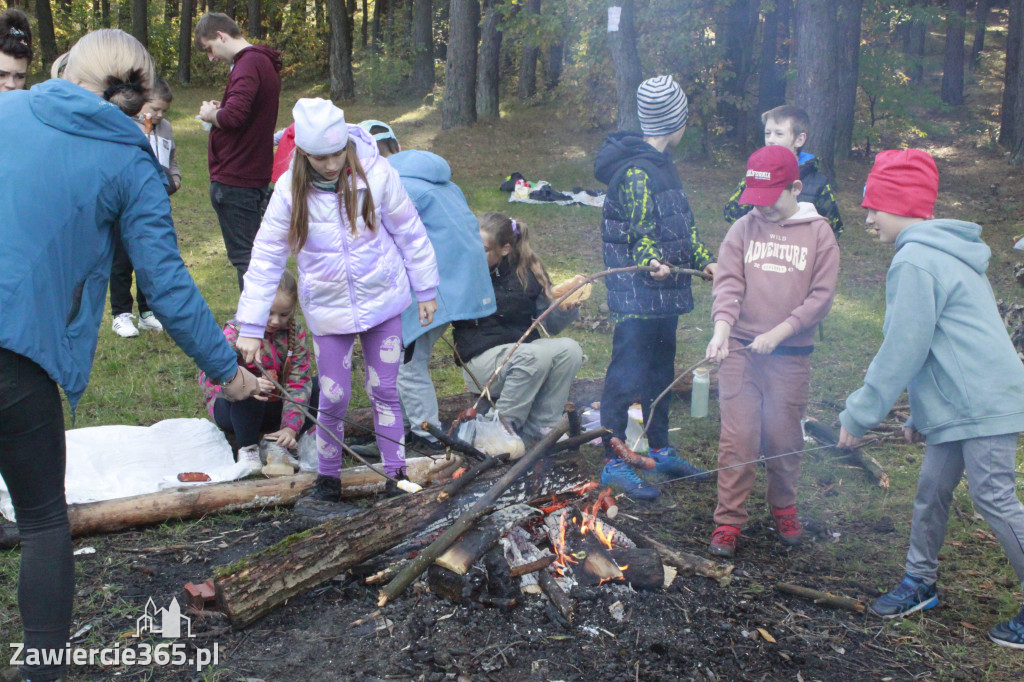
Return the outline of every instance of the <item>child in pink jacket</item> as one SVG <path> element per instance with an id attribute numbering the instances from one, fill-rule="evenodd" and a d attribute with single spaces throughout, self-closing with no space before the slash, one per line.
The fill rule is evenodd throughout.
<path id="1" fill-rule="evenodd" d="M 366 391 L 374 410 L 375 431 L 386 474 L 400 480 L 405 477 L 404 430 L 396 382 L 402 354 L 401 312 L 410 304 L 410 288 L 415 294 L 422 324 L 429 325 L 436 309 L 435 292 L 439 279 L 433 247 L 397 172 L 378 153 L 374 140 L 359 127 L 346 125 L 343 111 L 323 99 L 299 99 L 293 110 L 296 150 L 291 169 L 278 180 L 255 242 L 236 316 L 240 331 L 236 346 L 246 362 L 252 362 L 258 352 L 277 285 L 289 255 L 295 254 L 299 273 L 299 301 L 311 333 L 320 378 L 319 421 L 337 440 L 318 428 L 318 476 L 312 499 L 340 504 L 341 442 L 350 394 L 352 349 L 358 335 L 365 360 Z"/>

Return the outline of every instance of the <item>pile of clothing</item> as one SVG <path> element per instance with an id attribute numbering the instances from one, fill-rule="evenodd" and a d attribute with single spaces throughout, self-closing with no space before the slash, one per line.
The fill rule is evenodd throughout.
<path id="1" fill-rule="evenodd" d="M 500 190 L 510 193 L 510 202 L 519 202 L 523 203 L 569 205 L 580 204 L 599 208 L 603 206 L 605 194 L 602 192 L 575 187 L 569 192 L 556 192 L 547 181 L 527 181 L 522 174 L 516 172 L 509 175 L 501 184 Z"/>

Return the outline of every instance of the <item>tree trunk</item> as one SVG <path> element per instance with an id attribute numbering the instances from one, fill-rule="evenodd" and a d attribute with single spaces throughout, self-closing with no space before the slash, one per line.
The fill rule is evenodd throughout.
<path id="1" fill-rule="evenodd" d="M 790 0 L 778 0 L 771 11 L 767 12 L 764 17 L 760 64 L 759 95 L 759 111 L 764 112 L 781 105 L 785 103 L 785 89 L 786 85 L 784 75 L 787 65 L 780 60 L 779 46 L 783 20 L 788 24 L 789 14 L 787 5 Z"/>
<path id="2" fill-rule="evenodd" d="M 445 74 L 445 91 L 442 107 L 442 129 L 448 129 L 474 123 L 477 117 L 475 88 L 477 72 L 478 29 L 480 10 L 479 0 L 451 0 L 449 18 L 449 34 Z"/>
<path id="3" fill-rule="evenodd" d="M 838 83 L 836 133 L 836 154 L 839 159 L 849 159 L 851 154 L 859 74 L 859 56 L 863 0 L 845 0 L 840 4 L 838 18 Z"/>
<path id="4" fill-rule="evenodd" d="M 368 43 L 368 0 L 362 0 L 362 11 L 361 34 L 361 44 L 363 48 L 366 48 Z"/>
<path id="5" fill-rule="evenodd" d="M 48 72 L 49 67 L 57 57 L 58 53 L 55 35 L 52 10 L 49 0 L 35 0 L 38 42 L 44 71 Z"/>
<path id="6" fill-rule="evenodd" d="M 262 3 L 258 0 L 248 0 L 248 33 L 250 37 L 258 39 L 262 37 L 262 19 L 261 15 Z"/>
<path id="7" fill-rule="evenodd" d="M 179 7 L 179 0 L 165 0 L 164 11 L 164 23 L 168 24 L 172 23 L 174 19 L 178 17 Z"/>
<path id="8" fill-rule="evenodd" d="M 1015 147 L 1019 133 L 1015 115 L 1016 102 L 1024 73 L 1019 67 L 1024 43 L 1024 0 L 1010 0 L 1008 4 L 1009 22 L 1006 45 L 1004 81 L 1004 90 L 1001 108 L 1000 130 L 998 144 L 1011 149 Z"/>
<path id="9" fill-rule="evenodd" d="M 726 45 L 725 68 L 722 75 L 719 93 L 725 96 L 720 99 L 719 109 L 729 133 L 736 139 L 746 142 L 749 120 L 747 108 L 744 102 L 746 91 L 747 80 L 750 74 L 759 3 L 755 3 L 750 0 L 734 0 L 725 10 L 723 31 Z"/>
<path id="10" fill-rule="evenodd" d="M 237 0 L 225 0 L 224 5 L 223 12 L 233 20 L 235 20 L 237 13 Z"/>
<path id="11" fill-rule="evenodd" d="M 132 8 L 131 4 L 135 0 L 122 0 L 118 3 L 117 20 L 117 27 L 121 30 L 130 33 L 132 29 Z"/>
<path id="12" fill-rule="evenodd" d="M 413 61 L 412 84 L 415 93 L 421 96 L 433 90 L 435 79 L 433 39 L 433 7 L 432 0 L 415 0 L 414 7 L 414 14 L 412 30 L 413 34 Z"/>
<path id="13" fill-rule="evenodd" d="M 640 126 L 637 111 L 636 97 L 637 89 L 642 81 L 642 72 L 637 47 L 634 23 L 634 0 L 610 0 L 610 7 L 620 6 L 620 14 L 617 30 L 609 32 L 610 45 L 616 79 L 618 129 L 640 132 Z"/>
<path id="14" fill-rule="evenodd" d="M 799 102 L 810 117 L 810 132 L 804 148 L 818 157 L 820 170 L 829 178 L 834 178 L 834 156 L 836 137 L 836 101 L 838 93 L 836 88 L 838 36 L 837 21 L 837 0 L 797 0 L 795 13 L 796 35 L 796 64 L 797 74 L 794 101 Z"/>
<path id="15" fill-rule="evenodd" d="M 100 0 L 101 20 L 101 24 L 103 28 L 111 28 L 110 9 L 110 0 Z"/>
<path id="16" fill-rule="evenodd" d="M 485 0 L 479 52 L 477 91 L 477 113 L 480 118 L 498 118 L 500 114 L 500 65 L 502 34 L 498 29 L 501 16 L 498 8 L 502 0 Z"/>
<path id="17" fill-rule="evenodd" d="M 190 74 L 191 52 L 193 41 L 193 26 L 194 0 L 181 0 L 181 7 L 179 37 L 179 50 L 177 72 L 177 77 L 180 83 L 187 85 L 190 81 Z"/>
<path id="18" fill-rule="evenodd" d="M 975 30 L 969 63 L 972 70 L 977 66 L 980 56 L 984 49 L 984 43 L 989 13 L 990 0 L 977 0 L 975 16 Z"/>
<path id="19" fill-rule="evenodd" d="M 351 51 L 347 39 L 347 9 L 345 0 L 326 0 L 327 4 L 328 21 L 330 26 L 330 91 L 331 99 L 337 101 L 347 101 L 355 97 L 354 80 L 352 69 Z"/>
<path id="20" fill-rule="evenodd" d="M 549 91 L 554 90 L 559 84 L 562 73 L 564 60 L 565 45 L 563 41 L 559 39 L 553 42 L 549 47 L 545 71 L 545 89 Z"/>
<path id="21" fill-rule="evenodd" d="M 943 66 L 943 74 L 941 86 L 941 100 L 950 105 L 960 105 L 964 103 L 964 45 L 966 26 L 967 0 L 949 0 L 948 6 L 946 36 Z"/>
<path id="22" fill-rule="evenodd" d="M 132 34 L 142 45 L 148 49 L 148 0 L 132 0 Z"/>
<path id="23" fill-rule="evenodd" d="M 347 46 L 350 62 L 352 58 L 354 47 L 355 15 L 356 13 L 356 0 L 347 0 L 346 9 L 346 32 Z"/>
<path id="24" fill-rule="evenodd" d="M 1024 0 L 1012 0 L 1009 4 L 1011 27 L 1016 23 L 1017 41 L 1013 62 L 1013 99 L 1010 105 L 1012 109 L 1012 128 L 1010 132 L 1008 145 L 1011 149 L 1010 164 L 1016 166 L 1024 166 L 1024 81 L 1024 49 L 1021 44 L 1022 36 L 1022 24 L 1024 24 Z M 1010 90 L 1010 59 L 1008 54 L 1006 89 Z"/>
<path id="25" fill-rule="evenodd" d="M 927 23 L 921 18 L 912 18 L 901 27 L 903 52 L 911 58 L 911 64 L 908 73 L 911 83 L 918 84 L 923 80 L 923 64 L 925 52 L 925 42 L 927 30 Z M 913 17 L 915 8 L 927 7 L 929 0 L 910 0 L 909 4 L 910 12 Z"/>
<path id="26" fill-rule="evenodd" d="M 382 48 L 384 25 L 388 11 L 389 0 L 375 0 L 372 21 L 372 48 L 375 52 L 379 52 Z"/>
<path id="27" fill-rule="evenodd" d="M 519 99 L 524 100 L 533 97 L 536 93 L 536 69 L 538 57 L 540 52 L 534 30 L 528 30 L 523 42 L 518 74 L 518 87 L 517 92 Z M 541 0 L 527 0 L 523 10 L 528 26 L 532 27 L 539 19 Z"/>

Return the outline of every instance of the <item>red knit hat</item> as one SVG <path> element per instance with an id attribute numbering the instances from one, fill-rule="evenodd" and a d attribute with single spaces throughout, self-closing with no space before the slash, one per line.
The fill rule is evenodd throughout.
<path id="1" fill-rule="evenodd" d="M 877 156 L 866 182 L 862 207 L 882 211 L 900 216 L 931 219 L 938 191 L 939 175 L 934 159 L 925 151 L 913 149 L 881 151 Z"/>
<path id="2" fill-rule="evenodd" d="M 740 197 L 740 203 L 763 207 L 772 205 L 778 200 L 784 189 L 800 178 L 799 168 L 796 157 L 789 148 L 779 145 L 769 145 L 756 151 L 747 159 L 746 186 Z"/>

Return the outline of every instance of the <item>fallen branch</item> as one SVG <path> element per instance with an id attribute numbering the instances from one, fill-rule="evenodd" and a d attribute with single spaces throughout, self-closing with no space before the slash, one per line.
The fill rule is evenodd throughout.
<path id="1" fill-rule="evenodd" d="M 568 428 L 568 419 L 563 416 L 559 423 L 539 442 L 526 454 L 521 458 L 468 510 L 454 522 L 452 526 L 412 561 L 381 591 L 378 601 L 378 606 L 384 606 L 400 594 L 420 575 L 460 536 L 475 524 L 486 512 L 488 508 L 509 486 L 529 469 L 537 459 L 549 452 L 550 447 Z"/>
<path id="2" fill-rule="evenodd" d="M 888 475 L 877 460 L 862 451 L 861 447 L 850 449 L 840 449 L 836 447 L 838 440 L 838 434 L 832 429 L 818 421 L 809 419 L 805 423 L 805 431 L 823 445 L 830 445 L 837 454 L 849 458 L 855 464 L 869 474 L 880 488 L 886 489 L 890 488 L 890 480 Z"/>
<path id="3" fill-rule="evenodd" d="M 570 625 L 573 619 L 574 614 L 573 605 L 564 591 L 547 571 L 541 571 L 537 575 L 539 585 L 555 607 Z"/>
<path id="4" fill-rule="evenodd" d="M 723 564 L 695 555 L 672 549 L 660 542 L 646 535 L 631 530 L 629 536 L 635 541 L 638 546 L 645 546 L 656 550 L 661 557 L 663 562 L 688 574 L 697 574 L 717 581 L 721 587 L 727 587 L 731 582 L 731 575 L 734 569 L 733 564 Z"/>
<path id="5" fill-rule="evenodd" d="M 517 566 L 511 568 L 509 572 L 510 577 L 514 578 L 540 571 L 553 563 L 556 557 L 553 555 L 546 555 L 540 559 Z"/>
<path id="6" fill-rule="evenodd" d="M 816 604 L 863 613 L 867 610 L 865 604 L 858 600 L 834 595 L 814 589 L 786 583 L 777 583 L 774 588 L 783 593 L 811 600 Z"/>

